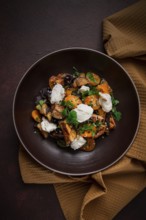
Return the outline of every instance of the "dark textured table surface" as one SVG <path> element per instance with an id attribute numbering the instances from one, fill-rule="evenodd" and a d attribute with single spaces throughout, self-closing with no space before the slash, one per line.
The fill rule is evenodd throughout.
<path id="1" fill-rule="evenodd" d="M 0 3 L 0 123 L 1 126 L 0 139 L 0 219 L 5 220 L 9 219 L 20 220 L 63 220 L 65 219 L 56 196 L 54 189 L 52 185 L 39 185 L 31 184 L 27 185 L 22 182 L 19 170 L 18 157 L 19 142 L 14 129 L 12 117 L 12 107 L 14 92 L 19 81 L 30 65 L 46 54 L 55 50 L 68 47 L 86 47 L 103 51 L 102 40 L 102 20 L 106 17 L 138 1 L 135 0 L 48 0 L 34 0 L 30 1 L 16 0 L 11 1 L 5 0 L 1 0 Z M 127 206 L 116 216 L 114 220 L 142 220 L 146 219 L 146 211 L 145 207 L 146 201 L 146 191 L 143 191 Z"/>

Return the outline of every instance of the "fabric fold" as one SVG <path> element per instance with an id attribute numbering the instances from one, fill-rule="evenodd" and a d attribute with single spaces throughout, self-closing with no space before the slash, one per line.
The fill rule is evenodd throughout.
<path id="1" fill-rule="evenodd" d="M 114 14 L 103 21 L 103 38 L 105 49 L 109 55 L 115 58 L 124 58 L 142 56 L 146 56 L 146 40 L 145 42 L 146 36 L 146 1 L 143 0 L 121 11 Z"/>

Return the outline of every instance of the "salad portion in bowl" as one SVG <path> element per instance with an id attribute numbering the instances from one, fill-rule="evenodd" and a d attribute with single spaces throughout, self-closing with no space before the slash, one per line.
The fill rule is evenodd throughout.
<path id="1" fill-rule="evenodd" d="M 74 66 L 73 73 L 60 73 L 57 75 L 53 75 L 49 78 L 47 87 L 41 89 L 35 99 L 35 105 L 32 111 L 31 115 L 35 122 L 34 126 L 39 133 L 45 138 L 51 137 L 54 138 L 58 146 L 63 147 L 69 147 L 75 150 L 79 149 L 85 151 L 91 151 L 96 147 L 95 140 L 100 137 L 103 137 L 103 135 L 109 135 L 110 131 L 116 128 L 116 124 L 121 118 L 121 113 L 117 109 L 116 105 L 120 102 L 114 98 L 113 91 L 106 79 L 101 78 L 97 73 L 89 72 L 79 72 Z"/>

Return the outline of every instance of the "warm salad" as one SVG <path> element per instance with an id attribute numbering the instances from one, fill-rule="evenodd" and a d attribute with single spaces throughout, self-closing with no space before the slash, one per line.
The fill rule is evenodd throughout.
<path id="1" fill-rule="evenodd" d="M 33 111 L 31 115 L 35 122 L 35 126 L 43 136 L 45 138 L 51 137 L 55 139 L 57 143 L 60 147 L 69 147 L 75 150 L 80 149 L 86 151 L 92 151 L 95 147 L 95 139 L 96 139 L 104 135 L 108 135 L 112 129 L 116 128 L 116 121 L 119 121 L 121 117 L 121 113 L 117 111 L 116 107 L 119 101 L 114 98 L 112 89 L 106 80 L 102 78 L 95 73 L 91 72 L 79 72 L 75 67 L 72 74 L 68 73 L 60 73 L 57 75 L 52 75 L 49 79 L 48 85 L 46 88 L 42 88 L 35 100 L 35 106 Z"/>

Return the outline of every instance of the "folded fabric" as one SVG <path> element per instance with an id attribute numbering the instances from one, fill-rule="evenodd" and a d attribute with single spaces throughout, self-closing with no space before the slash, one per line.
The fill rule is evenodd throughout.
<path id="1" fill-rule="evenodd" d="M 146 1 L 141 1 L 107 18 L 103 22 L 103 35 L 106 52 L 120 62 L 128 72 L 135 83 L 140 97 L 141 107 L 140 125 L 138 133 L 131 147 L 125 156 L 115 164 L 106 170 L 91 175 L 80 177 L 75 177 L 58 174 L 51 171 L 41 166 L 28 155 L 23 148 L 20 148 L 19 155 L 19 161 L 22 178 L 25 183 L 48 184 L 54 184 L 55 189 L 62 209 L 67 220 L 110 220 L 142 190 L 143 190 L 146 185 L 146 116 L 146 60 L 145 62 L 146 54 L 146 15 L 145 11 L 146 5 Z"/>

